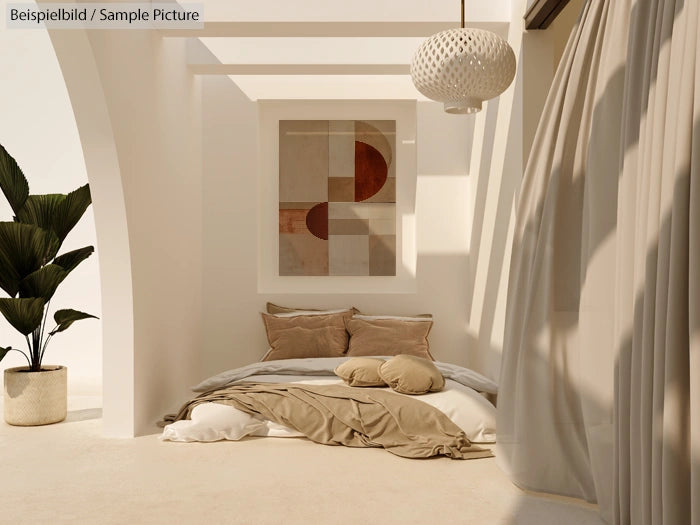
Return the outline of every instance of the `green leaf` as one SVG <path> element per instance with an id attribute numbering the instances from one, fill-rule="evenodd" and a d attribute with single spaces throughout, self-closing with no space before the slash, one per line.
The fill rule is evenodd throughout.
<path id="1" fill-rule="evenodd" d="M 65 200 L 66 196 L 62 194 L 46 194 L 44 195 L 30 195 L 26 200 L 23 207 L 16 213 L 16 220 L 22 223 L 35 225 L 40 227 L 45 230 L 55 230 L 54 225 L 55 218 L 61 203 Z"/>
<path id="2" fill-rule="evenodd" d="M 83 215 L 87 208 L 92 203 L 89 185 L 87 184 L 68 194 L 58 208 L 56 217 L 53 228 L 59 238 L 62 242 L 77 223 Z"/>
<path id="3" fill-rule="evenodd" d="M 57 288 L 68 274 L 61 266 L 54 264 L 49 264 L 32 273 L 20 282 L 19 291 L 20 297 L 28 298 L 31 297 L 42 297 L 46 303 L 52 298 Z"/>
<path id="4" fill-rule="evenodd" d="M 16 296 L 21 281 L 30 274 L 36 271 L 53 257 L 58 247 L 59 241 L 52 232 L 48 232 L 34 225 L 11 222 L 0 222 L 0 287 L 12 297 Z"/>
<path id="5" fill-rule="evenodd" d="M 50 332 L 51 335 L 66 330 L 73 322 L 84 319 L 91 318 L 99 319 L 96 316 L 71 309 L 63 309 L 55 312 L 54 319 L 58 326 L 54 330 Z"/>
<path id="6" fill-rule="evenodd" d="M 28 335 L 41 325 L 45 304 L 43 299 L 39 298 L 0 298 L 0 311 L 12 326 L 17 330 L 24 335 Z"/>
<path id="7" fill-rule="evenodd" d="M 84 260 L 90 256 L 94 251 L 94 247 L 90 246 L 68 252 L 59 256 L 54 259 L 53 264 L 61 266 L 68 274 L 74 269 Z"/>
<path id="8" fill-rule="evenodd" d="M 0 347 L 0 361 L 2 361 L 2 360 L 12 349 L 11 347 L 5 348 Z"/>
<path id="9" fill-rule="evenodd" d="M 5 149 L 1 144 L 0 147 L 0 187 L 15 214 L 22 208 L 29 194 L 29 188 L 28 183 L 22 171 L 15 160 Z"/>
<path id="10" fill-rule="evenodd" d="M 36 225 L 44 229 L 54 231 L 61 244 L 92 202 L 88 184 L 66 195 L 61 194 L 29 195 L 23 207 L 17 214 L 17 220 L 23 223 Z"/>

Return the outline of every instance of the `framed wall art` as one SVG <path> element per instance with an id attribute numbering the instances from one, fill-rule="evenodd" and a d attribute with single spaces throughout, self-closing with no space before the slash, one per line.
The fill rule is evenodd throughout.
<path id="1" fill-rule="evenodd" d="M 279 276 L 396 276 L 396 120 L 279 120 Z"/>
<path id="2" fill-rule="evenodd" d="M 405 103 L 271 101 L 259 103 L 260 129 L 260 170 L 259 291 L 276 293 L 409 292 L 415 291 L 415 223 L 414 216 L 416 173 L 415 146 L 415 104 Z"/>

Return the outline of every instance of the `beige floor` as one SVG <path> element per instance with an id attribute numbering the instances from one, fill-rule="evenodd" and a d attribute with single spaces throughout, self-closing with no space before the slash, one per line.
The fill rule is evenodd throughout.
<path id="1" fill-rule="evenodd" d="M 129 440 L 102 439 L 99 397 L 87 394 L 71 397 L 67 421 L 47 427 L 22 428 L 0 423 L 0 523 L 5 524 L 260 524 L 463 524 L 486 525 L 509 524 L 535 525 L 552 524 L 581 525 L 600 524 L 594 507 L 561 498 L 545 498 L 522 492 L 512 485 L 491 459 L 460 461 L 441 459 L 417 461 L 399 458 L 381 450 L 319 446 L 303 439 L 251 439 L 235 443 L 181 444 L 160 442 L 155 435 Z"/>

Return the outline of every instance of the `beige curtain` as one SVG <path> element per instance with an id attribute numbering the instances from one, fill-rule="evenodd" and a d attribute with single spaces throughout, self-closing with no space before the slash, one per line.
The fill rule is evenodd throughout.
<path id="1" fill-rule="evenodd" d="M 625 524 L 700 523 L 700 501 L 700 357 L 700 195 L 698 175 L 700 150 L 700 68 L 698 64 L 698 0 L 588 0 L 572 34 L 549 95 L 525 173 L 518 210 L 511 265 L 499 401 L 499 462 L 518 486 L 597 501 L 605 521 Z"/>
<path id="2" fill-rule="evenodd" d="M 700 116 L 700 8 L 698 0 L 637 1 L 632 12 L 623 115 L 623 155 L 619 191 L 617 224 L 618 254 L 616 278 L 615 335 L 617 358 L 615 408 L 615 519 L 621 524 L 700 524 Z"/>

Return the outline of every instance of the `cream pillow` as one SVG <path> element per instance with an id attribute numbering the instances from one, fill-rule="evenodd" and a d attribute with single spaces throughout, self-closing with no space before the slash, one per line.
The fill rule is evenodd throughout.
<path id="1" fill-rule="evenodd" d="M 397 355 L 380 366 L 379 375 L 392 389 L 400 393 L 416 395 L 440 391 L 445 387 L 445 380 L 437 368 L 430 360 L 410 355 Z"/>
<path id="2" fill-rule="evenodd" d="M 346 361 L 334 369 L 334 373 L 341 378 L 351 386 L 356 387 L 370 387 L 379 386 L 383 387 L 387 385 L 380 376 L 379 371 L 380 366 L 385 362 L 381 359 L 360 357 L 354 357 Z"/>
<path id="3" fill-rule="evenodd" d="M 346 328 L 350 335 L 349 349 L 347 353 L 348 357 L 363 356 L 392 356 L 402 354 L 408 354 L 433 360 L 427 338 L 433 323 L 431 318 L 379 318 L 356 315 L 346 320 Z"/>
<path id="4" fill-rule="evenodd" d="M 348 336 L 345 326 L 345 318 L 352 315 L 351 310 L 336 313 L 300 315 L 287 316 L 286 314 L 273 315 L 262 313 L 267 336 L 271 349 L 264 357 L 263 361 L 299 358 L 320 357 L 343 357 L 348 349 Z"/>

